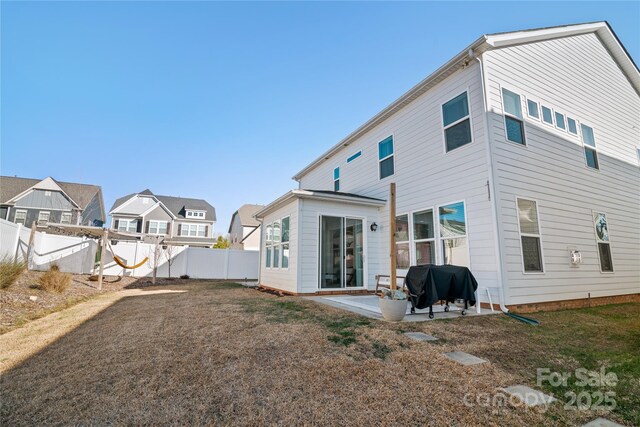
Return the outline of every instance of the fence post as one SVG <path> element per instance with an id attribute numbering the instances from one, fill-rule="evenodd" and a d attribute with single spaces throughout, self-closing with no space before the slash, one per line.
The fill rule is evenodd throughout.
<path id="1" fill-rule="evenodd" d="M 189 270 L 188 266 L 189 262 L 189 256 L 190 250 L 189 246 L 185 246 L 184 253 L 185 256 L 183 257 L 185 258 L 184 265 L 184 275 L 189 275 Z"/>
<path id="2" fill-rule="evenodd" d="M 230 249 L 226 248 L 225 251 L 224 267 L 223 276 L 224 280 L 228 280 L 229 262 L 229 255 Z"/>
<path id="3" fill-rule="evenodd" d="M 18 258 L 20 243 L 22 224 L 18 224 L 17 227 L 16 241 L 14 247 L 14 262 L 18 263 Z"/>

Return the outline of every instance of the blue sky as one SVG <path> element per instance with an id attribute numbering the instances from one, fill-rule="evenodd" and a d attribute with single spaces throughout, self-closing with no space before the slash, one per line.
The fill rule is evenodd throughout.
<path id="1" fill-rule="evenodd" d="M 1 125 L 0 174 L 101 184 L 108 210 L 116 197 L 148 188 L 158 194 L 203 198 L 215 206 L 219 215 L 216 230 L 226 232 L 232 212 L 245 203 L 267 203 L 296 186 L 291 176 L 484 33 L 602 20 L 610 23 L 636 63 L 640 63 L 640 2 L 441 3 L 391 2 L 309 3 L 137 2 L 1 2 Z"/>

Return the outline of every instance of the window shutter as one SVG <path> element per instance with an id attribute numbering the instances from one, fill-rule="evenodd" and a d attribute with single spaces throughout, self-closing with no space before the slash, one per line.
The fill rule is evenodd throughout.
<path id="1" fill-rule="evenodd" d="M 142 221 L 140 220 L 136 220 L 136 232 L 139 233 L 142 231 Z"/>
<path id="2" fill-rule="evenodd" d="M 208 237 L 208 232 L 209 226 L 207 226 L 209 225 L 205 226 L 205 237 Z"/>
<path id="3" fill-rule="evenodd" d="M 171 234 L 170 232 L 171 224 L 172 223 L 168 222 L 167 221 L 166 234 L 170 236 Z"/>
<path id="4" fill-rule="evenodd" d="M 150 222 L 148 221 L 146 221 L 145 226 L 145 233 L 148 234 L 149 232 Z"/>
<path id="5" fill-rule="evenodd" d="M 114 227 L 113 227 L 116 231 L 119 227 L 119 220 L 115 219 L 117 220 L 114 220 Z"/>
<path id="6" fill-rule="evenodd" d="M 177 235 L 180 236 L 181 236 L 181 232 L 182 226 L 181 224 L 178 224 L 178 230 Z"/>

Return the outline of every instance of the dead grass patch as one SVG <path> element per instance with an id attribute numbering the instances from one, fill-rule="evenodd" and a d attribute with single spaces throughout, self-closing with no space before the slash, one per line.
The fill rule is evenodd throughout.
<path id="1" fill-rule="evenodd" d="M 38 280 L 38 289 L 48 292 L 62 293 L 71 285 L 72 275 L 68 273 L 60 272 L 58 265 L 52 265 L 49 271 L 45 272 Z"/>
<path id="2" fill-rule="evenodd" d="M 9 287 L 15 283 L 20 276 L 26 269 L 26 263 L 22 262 L 17 262 L 10 257 L 4 256 L 0 261 L 0 289 L 5 289 Z"/>

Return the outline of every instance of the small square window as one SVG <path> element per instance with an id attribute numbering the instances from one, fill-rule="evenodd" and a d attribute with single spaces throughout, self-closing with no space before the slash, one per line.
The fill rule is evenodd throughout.
<path id="1" fill-rule="evenodd" d="M 556 125 L 559 129 L 566 130 L 565 117 L 563 114 L 556 112 L 555 111 L 555 117 Z"/>
<path id="2" fill-rule="evenodd" d="M 553 122 L 552 111 L 549 107 L 541 106 L 542 114 L 542 118 L 544 122 L 553 125 Z"/>
<path id="3" fill-rule="evenodd" d="M 538 103 L 534 101 L 528 99 L 527 102 L 528 112 L 529 116 L 538 119 L 540 118 L 539 109 Z"/>
<path id="4" fill-rule="evenodd" d="M 567 125 L 569 133 L 571 133 L 575 135 L 577 135 L 577 123 L 573 118 L 567 117 Z"/>

